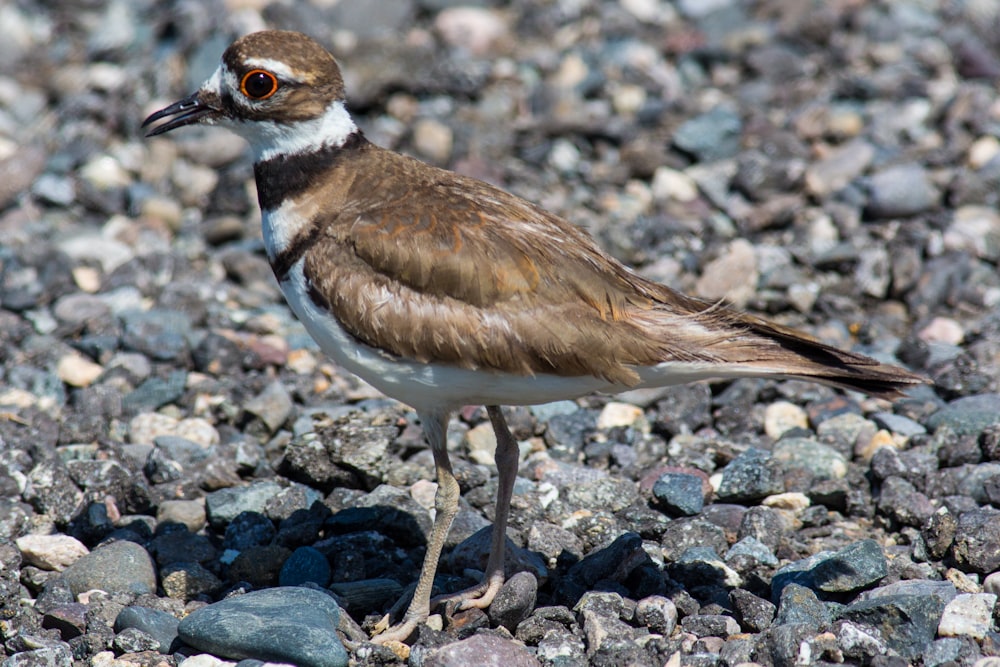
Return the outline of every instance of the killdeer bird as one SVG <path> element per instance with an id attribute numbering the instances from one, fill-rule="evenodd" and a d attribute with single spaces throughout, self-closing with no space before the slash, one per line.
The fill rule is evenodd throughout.
<path id="1" fill-rule="evenodd" d="M 369 143 L 347 112 L 342 75 L 332 55 L 311 38 L 295 32 L 263 31 L 240 38 L 224 52 L 220 66 L 196 93 L 149 116 L 143 126 L 165 120 L 149 132 L 150 137 L 195 123 L 224 125 L 246 139 L 252 148 L 266 254 L 289 305 L 327 355 L 386 394 L 416 409 L 433 452 L 438 482 L 433 529 L 412 601 L 401 622 L 377 636 L 376 641 L 404 641 L 430 613 L 432 584 L 440 554 L 458 506 L 459 492 L 445 444 L 450 415 L 463 405 L 484 404 L 496 433 L 499 487 L 490 554 L 482 585 L 448 598 L 467 608 L 488 606 L 503 583 L 505 531 L 519 452 L 499 406 L 534 404 L 632 388 L 671 385 L 711 378 L 767 377 L 804 379 L 889 398 L 924 379 L 903 369 L 823 344 L 785 327 L 688 296 L 641 277 L 603 252 L 585 231 L 535 205 L 486 183 L 440 169 Z"/>

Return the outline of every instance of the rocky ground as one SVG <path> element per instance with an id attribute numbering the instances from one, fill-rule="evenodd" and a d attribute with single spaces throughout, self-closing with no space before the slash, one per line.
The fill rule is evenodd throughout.
<path id="1" fill-rule="evenodd" d="M 1000 665 L 1000 227 L 999 8 L 990 1 L 611 0 L 214 2 L 123 0 L 56 3 L 16 0 L 0 7 L 0 378 L 0 663 L 5 667 L 84 665 L 214 665 L 218 658 L 285 661 L 303 665 L 731 665 L 742 664 Z M 516 575 L 490 610 L 430 619 L 408 653 L 368 645 L 365 632 L 416 578 L 431 517 L 433 470 L 414 415 L 327 362 L 285 307 L 263 255 L 250 161 L 241 141 L 221 130 L 190 128 L 149 141 L 138 128 L 145 115 L 190 92 L 209 74 L 232 37 L 264 26 L 303 30 L 331 47 L 343 64 L 353 110 L 371 140 L 496 183 L 586 226 L 611 253 L 650 276 L 709 299 L 723 298 L 834 343 L 904 364 L 934 380 L 893 404 L 797 382 L 747 380 L 641 392 L 508 411 L 523 452 L 510 533 Z M 482 408 L 469 407 L 451 427 L 464 501 L 439 572 L 442 591 L 467 586 L 482 566 L 496 483 L 490 426 Z"/>

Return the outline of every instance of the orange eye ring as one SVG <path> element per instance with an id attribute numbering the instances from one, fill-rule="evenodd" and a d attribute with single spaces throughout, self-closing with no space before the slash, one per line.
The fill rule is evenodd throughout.
<path id="1" fill-rule="evenodd" d="M 246 73 L 242 78 L 240 85 L 240 92 L 248 98 L 259 101 L 266 100 L 277 92 L 279 86 L 277 77 L 270 72 L 260 69 L 255 69 Z"/>

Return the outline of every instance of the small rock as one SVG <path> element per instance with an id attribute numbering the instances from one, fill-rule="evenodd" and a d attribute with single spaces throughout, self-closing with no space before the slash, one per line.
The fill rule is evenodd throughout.
<path id="1" fill-rule="evenodd" d="M 977 435 L 990 426 L 997 424 L 1000 419 L 1000 394 L 993 393 L 967 396 L 956 399 L 930 416 L 925 423 L 932 432 L 946 426 L 951 428 L 957 435 Z"/>
<path id="2" fill-rule="evenodd" d="M 222 546 L 224 550 L 242 551 L 254 546 L 271 544 L 276 534 L 275 524 L 260 511 L 243 511 L 231 520 L 226 527 Z"/>
<path id="3" fill-rule="evenodd" d="M 991 629 L 992 623 L 993 611 L 997 601 L 997 595 L 988 593 L 964 593 L 958 595 L 945 606 L 938 628 L 938 635 L 945 637 L 968 636 L 978 640 L 982 640 Z"/>
<path id="4" fill-rule="evenodd" d="M 260 481 L 244 487 L 235 487 L 223 489 L 210 493 L 205 497 L 206 505 L 206 514 L 211 525 L 217 529 L 222 529 L 226 526 L 242 512 L 263 512 L 267 502 L 281 491 L 281 487 L 276 482 Z"/>
<path id="5" fill-rule="evenodd" d="M 162 653 L 168 653 L 177 637 L 177 627 L 180 621 L 169 613 L 155 609 L 137 606 L 124 608 L 115 619 L 114 628 L 117 633 L 129 628 L 135 628 L 156 639 L 158 644 L 154 649 Z"/>
<path id="6" fill-rule="evenodd" d="M 769 601 L 759 597 L 741 588 L 736 588 L 730 592 L 729 597 L 736 619 L 744 630 L 751 633 L 766 631 L 771 625 L 776 613 L 776 606 Z"/>
<path id="7" fill-rule="evenodd" d="M 72 353 L 62 356 L 57 365 L 57 374 L 60 380 L 73 387 L 88 387 L 101 376 L 104 371 L 102 366 L 76 353 Z"/>
<path id="8" fill-rule="evenodd" d="M 311 546 L 303 546 L 296 548 L 282 566 L 278 581 L 280 586 L 300 586 L 308 581 L 324 588 L 329 584 L 331 577 L 331 570 L 330 565 L 323 553 Z"/>
<path id="9" fill-rule="evenodd" d="M 698 637 L 728 637 L 740 632 L 739 624 L 733 617 L 720 614 L 696 614 L 683 617 L 680 624 L 682 628 Z"/>
<path id="10" fill-rule="evenodd" d="M 875 156 L 875 149 L 869 142 L 859 139 L 855 139 L 827 152 L 818 160 L 812 163 L 805 172 L 805 184 L 809 193 L 822 199 L 843 189 L 864 172 Z"/>
<path id="11" fill-rule="evenodd" d="M 786 401 L 779 401 L 768 405 L 765 411 L 764 422 L 765 433 L 777 441 L 785 432 L 795 428 L 808 429 L 808 415 L 801 407 Z"/>
<path id="12" fill-rule="evenodd" d="M 157 508 L 157 523 L 162 525 L 172 523 L 182 524 L 193 533 L 200 531 L 206 524 L 206 515 L 204 503 L 192 500 L 163 500 Z"/>
<path id="13" fill-rule="evenodd" d="M 921 528 L 936 510 L 935 506 L 925 494 L 918 492 L 912 484 L 901 477 L 892 476 L 883 481 L 877 505 L 879 513 L 890 517 L 901 524 Z"/>
<path id="14" fill-rule="evenodd" d="M 436 120 L 427 118 L 420 118 L 413 124 L 413 139 L 414 147 L 418 153 L 437 164 L 445 164 L 450 160 L 453 150 L 454 137 L 451 128 Z"/>
<path id="15" fill-rule="evenodd" d="M 774 446 L 771 453 L 772 460 L 780 464 L 786 470 L 797 468 L 806 469 L 816 480 L 839 479 L 845 477 L 848 469 L 845 457 L 831 447 L 822 444 L 810 438 L 789 437 L 779 440 Z"/>
<path id="16" fill-rule="evenodd" d="M 293 410 L 293 401 L 288 391 L 281 382 L 276 381 L 271 383 L 257 396 L 245 403 L 244 408 L 247 412 L 256 416 L 264 423 L 270 433 L 274 433 L 287 421 Z"/>
<path id="17" fill-rule="evenodd" d="M 986 574 L 1000 570 L 1000 510 L 990 507 L 981 507 L 961 514 L 957 523 L 952 551 L 958 566 L 964 570 Z"/>
<path id="18" fill-rule="evenodd" d="M 709 163 L 735 156 L 739 150 L 742 132 L 742 120 L 736 112 L 724 106 L 716 106 L 712 110 L 690 119 L 681 124 L 674 133 L 672 139 L 675 146 L 683 152 L 693 156 L 698 162 Z"/>
<path id="19" fill-rule="evenodd" d="M 720 479 L 716 492 L 720 502 L 742 502 L 759 500 L 768 496 L 784 492 L 784 483 L 777 466 L 771 461 L 770 454 L 755 448 L 750 448 L 735 458 L 722 470 Z"/>
<path id="20" fill-rule="evenodd" d="M 958 345 L 963 342 L 965 333 L 963 328 L 955 319 L 940 316 L 932 319 L 930 323 L 920 330 L 917 335 L 922 340 L 928 343 L 943 343 L 951 345 Z"/>
<path id="21" fill-rule="evenodd" d="M 876 635 L 880 634 L 888 647 L 893 649 L 905 658 L 914 659 L 921 655 L 934 640 L 945 605 L 941 600 L 933 596 L 889 595 L 853 602 L 839 612 L 840 617 L 870 629 Z"/>
<path id="22" fill-rule="evenodd" d="M 117 592 L 138 594 L 155 593 L 157 580 L 153 562 L 147 551 L 140 545 L 126 541 L 120 541 L 107 544 L 78 559 L 63 571 L 62 576 L 75 595 L 94 589 L 100 589 L 112 594 Z"/>
<path id="23" fill-rule="evenodd" d="M 181 639 L 195 648 L 234 659 L 251 659 L 296 664 L 305 667 L 347 667 L 348 655 L 336 632 L 341 611 L 331 596 L 315 590 L 298 587 L 282 587 L 256 591 L 229 598 L 194 611 L 180 622 L 178 629 Z M 288 637 L 295 637 L 296 641 L 288 641 Z"/>
<path id="24" fill-rule="evenodd" d="M 480 665 L 484 667 L 540 667 L 541 663 L 526 647 L 515 641 L 488 634 L 477 634 L 464 640 L 448 644 L 428 651 L 423 662 L 424 667 L 465 667 L 469 665 Z"/>
<path id="25" fill-rule="evenodd" d="M 471 460 L 482 465 L 495 465 L 496 435 L 490 422 L 483 422 L 470 429 L 465 434 L 468 447 L 469 457 Z"/>
<path id="26" fill-rule="evenodd" d="M 65 640 L 80 636 L 86 631 L 87 623 L 87 605 L 80 603 L 68 603 L 55 606 L 45 612 L 42 617 L 42 628 L 58 630 L 61 637 Z"/>
<path id="27" fill-rule="evenodd" d="M 880 412 L 872 415 L 871 418 L 880 428 L 887 430 L 894 434 L 900 435 L 906 437 L 911 437 L 915 435 L 921 435 L 926 433 L 925 427 L 918 422 L 905 416 L 886 412 Z"/>
<path id="28" fill-rule="evenodd" d="M 62 571 L 90 552 L 85 545 L 75 538 L 65 535 L 26 535 L 16 539 L 15 543 L 20 551 L 25 563 L 47 570 Z"/>
<path id="29" fill-rule="evenodd" d="M 533 611 L 536 603 L 538 584 L 537 580 L 530 572 L 518 572 L 505 582 L 487 611 L 492 624 L 503 626 L 513 633 L 520 622 L 526 619 Z"/>
<path id="30" fill-rule="evenodd" d="M 726 552 L 726 561 L 731 565 L 741 560 L 744 562 L 749 561 L 751 565 L 749 569 L 758 565 L 764 565 L 772 567 L 777 566 L 779 561 L 769 546 L 754 536 L 743 536 Z"/>
<path id="31" fill-rule="evenodd" d="M 112 645 L 117 652 L 124 653 L 138 653 L 146 651 L 158 650 L 160 645 L 159 640 L 141 630 L 134 628 L 126 628 L 115 636 Z"/>
<path id="32" fill-rule="evenodd" d="M 976 170 L 983 168 L 1000 153 L 1000 140 L 991 135 L 986 135 L 976 139 L 970 146 L 967 159 L 970 167 Z"/>
<path id="33" fill-rule="evenodd" d="M 821 552 L 802 560 L 791 563 L 779 569 L 772 579 L 772 594 L 777 600 L 782 588 L 791 583 L 796 583 L 814 590 L 830 593 L 842 593 L 856 591 L 870 586 L 888 575 L 888 563 L 880 546 L 872 539 L 856 542 L 835 552 Z"/>
<path id="34" fill-rule="evenodd" d="M 943 241 L 946 249 L 958 252 L 967 252 L 979 258 L 994 262 L 1000 259 L 1000 215 L 993 208 L 984 206 L 962 206 L 955 211 L 950 224 L 943 234 Z M 961 332 L 961 327 L 956 322 L 957 329 Z"/>
<path id="35" fill-rule="evenodd" d="M 492 52 L 508 39 L 509 29 L 502 15 L 491 9 L 479 7 L 469 6 L 467 7 L 450 7 L 439 12 L 434 23 L 435 28 L 449 46 L 460 48 L 475 56 L 483 56 Z"/>
<path id="36" fill-rule="evenodd" d="M 737 239 L 731 243 L 724 253 L 706 265 L 694 289 L 702 298 L 712 301 L 725 299 L 737 308 L 744 308 L 757 289 L 758 273 L 754 248 L 748 241 Z"/>
<path id="37" fill-rule="evenodd" d="M 830 622 L 830 615 L 827 609 L 811 589 L 792 583 L 782 589 L 776 617 L 773 622 L 777 625 L 796 624 L 803 624 L 816 632 L 825 630 Z"/>
<path id="38" fill-rule="evenodd" d="M 692 516 L 698 514 L 704 506 L 705 497 L 704 482 L 703 478 L 693 474 L 678 472 L 667 472 L 660 476 L 653 486 L 652 493 L 657 502 L 657 507 L 670 514 L 677 516 Z"/>
<path id="39" fill-rule="evenodd" d="M 644 421 L 644 413 L 642 409 L 634 405 L 615 401 L 607 402 L 597 418 L 597 429 L 604 430 L 619 427 L 635 427 L 640 421 Z M 648 431 L 648 425 L 643 424 L 639 429 Z"/>
<path id="40" fill-rule="evenodd" d="M 890 166 L 872 175 L 868 182 L 869 190 L 869 200 L 865 210 L 868 215 L 881 219 L 908 217 L 927 211 L 939 203 L 940 193 L 922 165 L 914 163 Z"/>
<path id="41" fill-rule="evenodd" d="M 767 496 L 760 503 L 766 507 L 799 512 L 809 507 L 811 503 L 809 497 L 803 493 L 793 492 Z"/>
<path id="42" fill-rule="evenodd" d="M 657 201 L 672 200 L 684 203 L 694 202 L 699 196 L 698 186 L 692 178 L 683 172 L 663 166 L 659 166 L 654 173 L 651 185 L 651 191 L 653 196 Z"/>
<path id="43" fill-rule="evenodd" d="M 166 565 L 160 570 L 161 584 L 165 594 L 170 598 L 187 601 L 203 595 L 209 594 L 221 587 L 222 583 L 215 575 L 200 564 L 195 562 L 175 562 Z"/>
<path id="44" fill-rule="evenodd" d="M 668 637 L 672 634 L 677 623 L 678 615 L 677 608 L 673 601 L 668 598 L 658 595 L 653 595 L 641 599 L 636 603 L 635 617 L 637 623 L 646 627 L 652 632 Z"/>

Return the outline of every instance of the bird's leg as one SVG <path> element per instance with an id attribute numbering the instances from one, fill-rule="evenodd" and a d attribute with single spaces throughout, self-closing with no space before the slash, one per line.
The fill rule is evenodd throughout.
<path id="1" fill-rule="evenodd" d="M 442 549 L 458 508 L 460 489 L 451 467 L 446 444 L 446 437 L 449 415 L 420 414 L 424 430 L 431 447 L 435 463 L 438 487 L 435 497 L 435 517 L 420 575 L 409 606 L 401 623 L 379 632 L 372 640 L 377 643 L 404 642 L 418 626 L 428 618 L 431 607 L 431 594 L 435 575 Z M 376 629 L 387 628 L 389 620 L 387 616 L 381 620 Z"/>
<path id="2" fill-rule="evenodd" d="M 505 581 L 505 560 L 506 530 L 513 488 L 517 473 L 519 453 L 518 444 L 511 433 L 499 406 L 486 406 L 495 433 L 497 444 L 495 459 L 498 470 L 498 490 L 495 517 L 491 535 L 491 546 L 484 578 L 481 584 L 457 593 L 439 597 L 432 601 L 432 605 L 443 603 L 455 604 L 458 610 L 473 608 L 483 609 L 489 606 Z"/>

